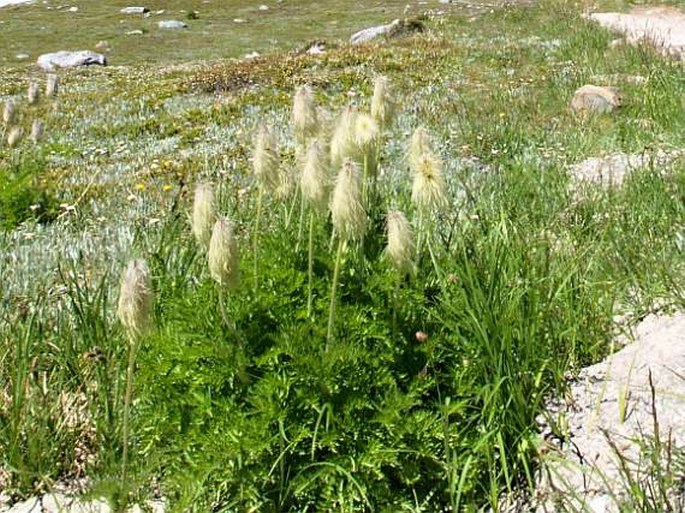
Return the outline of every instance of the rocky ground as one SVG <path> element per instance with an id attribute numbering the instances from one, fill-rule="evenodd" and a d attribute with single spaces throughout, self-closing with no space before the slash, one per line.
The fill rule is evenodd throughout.
<path id="1" fill-rule="evenodd" d="M 651 315 L 630 327 L 616 339 L 616 348 L 624 347 L 599 363 L 583 369 L 576 380 L 571 381 L 568 396 L 550 405 L 547 418 L 543 422 L 549 429 L 546 439 L 551 449 L 542 473 L 540 489 L 546 497 L 540 510 L 555 511 L 555 492 L 574 497 L 577 510 L 598 513 L 619 511 L 623 501 L 635 499 L 627 492 L 632 483 L 639 483 L 649 496 L 644 498 L 646 504 L 674 511 L 685 511 L 685 478 L 682 452 L 685 429 L 685 313 L 661 313 Z M 593 13 L 590 18 L 623 36 L 612 44 L 649 44 L 660 48 L 664 54 L 680 59 L 685 58 L 685 14 L 673 7 L 637 7 L 628 13 Z M 620 186 L 624 177 L 634 169 L 649 167 L 662 169 L 683 150 L 638 155 L 616 154 L 589 159 L 573 166 L 570 171 L 577 179 L 607 186 Z M 679 482 L 680 493 L 666 495 L 659 487 L 667 468 Z"/>

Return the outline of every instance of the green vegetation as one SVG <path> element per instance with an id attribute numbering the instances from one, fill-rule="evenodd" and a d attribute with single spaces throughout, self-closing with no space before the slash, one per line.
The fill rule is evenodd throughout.
<path id="1" fill-rule="evenodd" d="M 645 47 L 606 49 L 611 35 L 581 19 L 578 6 L 558 1 L 426 18 L 426 34 L 355 48 L 343 45 L 322 55 L 273 54 L 250 62 L 223 62 L 151 71 L 141 65 L 157 48 L 143 44 L 117 54 L 130 67 L 64 72 L 59 97 L 32 108 L 48 118 L 44 140 L 0 149 L 0 185 L 0 214 L 4 227 L 0 239 L 0 486 L 18 498 L 85 475 L 92 479 L 94 493 L 104 493 L 119 507 L 160 490 L 173 511 L 476 511 L 530 493 L 539 460 L 538 416 L 547 397 L 564 392 L 566 376 L 608 353 L 617 312 L 647 312 L 655 299 L 684 308 L 685 162 L 682 157 L 632 173 L 620 187 L 605 188 L 576 181 L 567 166 L 598 154 L 681 149 L 685 132 L 683 68 Z M 318 133 L 328 144 L 335 123 L 326 123 L 350 103 L 369 113 L 376 74 L 387 75 L 397 101 L 397 118 L 355 154 L 364 216 L 339 224 L 338 215 L 301 199 L 302 145 L 289 123 L 295 89 L 307 82 L 322 110 Z M 215 197 L 207 222 L 226 216 L 240 256 L 238 287 L 229 259 L 208 263 L 207 226 L 191 227 L 197 183 L 212 183 Z M 155 296 L 150 333 L 121 318 L 120 276 L 131 259 L 145 259 Z M 614 115 L 579 119 L 566 108 L 575 88 L 593 80 L 619 86 L 630 101 Z M 395 268 L 387 250 L 387 213 L 400 209 L 410 222 L 417 253 L 409 266 Z M 277 140 L 275 179 L 255 172 L 254 137 L 263 123 Z M 195 26 L 163 41 L 186 59 L 217 57 Z M 82 8 L 94 18 L 87 37 L 119 41 L 97 30 L 102 22 L 120 32 L 117 1 Z M 262 19 L 268 29 L 288 34 L 287 49 L 302 41 L 280 17 L 306 8 L 284 2 Z M 0 71 L 1 99 L 23 96 L 31 71 L 14 68 Z M 389 17 L 389 12 L 348 10 L 336 27 L 338 36 Z M 181 8 L 200 11 L 195 24 L 219 20 L 217 5 L 168 2 L 159 6 L 178 19 Z M 43 4 L 9 10 L 11 27 L 46 22 Z M 413 180 L 428 169 L 431 183 L 441 171 L 446 182 L 426 200 L 418 199 Z M 410 153 L 412 135 L 419 126 L 426 127 L 433 153 Z M 38 224 L 26 214 L 32 204 L 42 205 L 52 223 Z M 307 13 L 314 27 L 329 19 L 318 11 Z M 243 41 L 230 50 L 261 49 Z M 333 183 L 341 165 L 325 169 Z"/>

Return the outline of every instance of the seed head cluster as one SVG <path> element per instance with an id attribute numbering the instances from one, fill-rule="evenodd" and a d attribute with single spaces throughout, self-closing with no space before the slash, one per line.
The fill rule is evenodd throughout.
<path id="1" fill-rule="evenodd" d="M 303 85 L 297 89 L 293 99 L 293 106 L 291 116 L 291 120 L 296 142 L 301 146 L 306 147 L 307 143 L 311 138 L 315 137 L 320 130 L 319 118 L 316 104 L 312 90 L 309 86 Z"/>
<path id="2" fill-rule="evenodd" d="M 151 282 L 150 270 L 145 260 L 139 259 L 130 262 L 124 271 L 121 282 L 117 313 L 120 321 L 130 339 L 134 340 L 150 331 L 153 325 L 152 319 L 154 298 Z"/>
<path id="3" fill-rule="evenodd" d="M 239 257 L 237 241 L 234 232 L 233 223 L 227 218 L 223 217 L 219 217 L 213 227 L 208 252 L 208 265 L 211 277 L 222 287 L 233 289 L 237 288 L 239 281 Z"/>
<path id="4" fill-rule="evenodd" d="M 304 198 L 315 210 L 323 210 L 327 207 L 330 181 L 328 173 L 328 164 L 324 144 L 320 139 L 313 139 L 309 145 L 307 151 L 305 163 L 301 177 L 300 187 Z"/>
<path id="5" fill-rule="evenodd" d="M 199 245 L 206 250 L 209 246 L 212 231 L 216 218 L 216 201 L 213 187 L 211 183 L 204 182 L 198 184 L 195 190 L 192 217 L 191 221 L 192 227 L 192 231 Z"/>
<path id="6" fill-rule="evenodd" d="M 254 143 L 252 161 L 254 174 L 257 179 L 260 186 L 269 193 L 274 194 L 282 187 L 282 179 L 279 175 L 279 157 L 275 138 L 265 125 L 262 125 L 258 128 Z"/>
<path id="7" fill-rule="evenodd" d="M 421 210 L 435 210 L 443 207 L 447 204 L 446 184 L 442 168 L 442 162 L 433 152 L 428 134 L 423 128 L 419 128 L 414 133 L 411 140 L 408 159 L 413 176 L 412 195 L 412 200 Z"/>
<path id="8" fill-rule="evenodd" d="M 392 94 L 389 79 L 384 76 L 378 76 L 374 82 L 374 91 L 371 104 L 371 115 L 381 127 L 388 127 L 392 122 L 394 118 L 396 109 L 396 102 Z"/>
<path id="9" fill-rule="evenodd" d="M 386 249 L 386 256 L 393 267 L 402 274 L 409 274 L 413 271 L 416 251 L 413 235 L 410 224 L 402 212 L 396 210 L 388 213 L 387 220 L 387 231 L 388 243 Z"/>
<path id="10" fill-rule="evenodd" d="M 350 160 L 346 160 L 338 174 L 335 183 L 330 207 L 332 216 L 332 224 L 337 235 L 345 241 L 360 240 L 365 233 L 367 226 L 367 217 L 362 203 L 360 179 L 360 172 L 358 164 Z"/>

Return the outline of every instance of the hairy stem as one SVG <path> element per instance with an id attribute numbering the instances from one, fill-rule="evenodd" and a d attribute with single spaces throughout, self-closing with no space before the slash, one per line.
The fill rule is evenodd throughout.
<path id="1" fill-rule="evenodd" d="M 259 280 L 258 275 L 258 246 L 259 236 L 260 220 L 262 211 L 263 197 L 263 188 L 260 187 L 258 194 L 257 203 L 257 213 L 256 211 L 253 239 L 254 276 L 254 280 L 255 292 L 258 287 Z"/>
<path id="2" fill-rule="evenodd" d="M 308 254 L 308 291 L 307 314 L 308 319 L 312 315 L 313 293 L 313 245 L 314 223 L 314 211 L 310 212 L 309 225 Z"/>
<path id="3" fill-rule="evenodd" d="M 129 354 L 126 378 L 126 385 L 124 403 L 122 434 L 123 451 L 122 458 L 122 484 L 125 485 L 127 481 L 128 447 L 129 443 L 129 426 L 130 408 L 132 396 L 133 386 L 134 371 L 137 348 L 137 341 L 134 337 L 130 337 Z"/>
<path id="4" fill-rule="evenodd" d="M 335 313 L 337 298 L 337 290 L 344 243 L 343 239 L 339 239 L 335 262 L 333 278 L 331 286 L 330 302 L 326 348 L 327 350 L 332 342 L 334 333 L 334 325 Z"/>

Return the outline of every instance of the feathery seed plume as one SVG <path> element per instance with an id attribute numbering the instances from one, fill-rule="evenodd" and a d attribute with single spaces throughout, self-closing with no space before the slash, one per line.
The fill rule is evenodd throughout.
<path id="1" fill-rule="evenodd" d="M 371 114 L 381 127 L 388 127 L 392 122 L 395 114 L 396 106 L 395 99 L 392 94 L 390 83 L 388 78 L 384 76 L 378 76 L 374 82 L 374 91 L 371 104 Z"/>
<path id="2" fill-rule="evenodd" d="M 347 241 L 360 239 L 365 234 L 367 223 L 366 213 L 363 207 L 361 196 L 361 177 L 358 164 L 350 160 L 346 160 L 336 178 L 330 208 L 334 230 L 340 238 Z"/>
<path id="3" fill-rule="evenodd" d="M 154 296 L 151 285 L 149 268 L 145 260 L 137 259 L 130 262 L 122 275 L 117 313 L 118 317 L 129 337 L 132 340 L 148 332 L 152 327 L 153 323 L 152 319 Z"/>
<path id="4" fill-rule="evenodd" d="M 359 153 L 364 154 L 372 150 L 377 143 L 379 134 L 379 128 L 375 119 L 369 115 L 360 113 L 356 116 L 354 130 L 354 141 Z"/>
<path id="5" fill-rule="evenodd" d="M 309 145 L 307 152 L 304 168 L 301 177 L 301 190 L 304 197 L 314 209 L 321 210 L 325 209 L 328 200 L 329 184 L 329 179 L 325 149 L 323 143 L 320 139 L 315 139 Z"/>
<path id="6" fill-rule="evenodd" d="M 303 85 L 298 88 L 294 96 L 291 117 L 292 124 L 296 140 L 301 145 L 306 145 L 307 141 L 318 133 L 319 129 L 319 125 L 318 112 L 313 93 L 310 87 Z"/>
<path id="7" fill-rule="evenodd" d="M 13 127 L 9 132 L 7 136 L 7 143 L 10 148 L 13 148 L 19 144 L 23 136 L 23 129 L 20 127 Z"/>
<path id="8" fill-rule="evenodd" d="M 339 166 L 348 158 L 356 158 L 356 146 L 354 138 L 357 113 L 353 106 L 347 106 L 342 112 L 339 117 L 332 136 L 330 145 L 331 157 L 331 162 L 334 168 Z"/>
<path id="9" fill-rule="evenodd" d="M 422 128 L 418 128 L 412 137 L 409 158 L 410 168 L 414 176 L 412 191 L 412 200 L 420 209 L 435 209 L 443 207 L 447 202 L 446 185 L 442 169 L 442 162 L 433 152 L 427 132 Z"/>
<path id="10" fill-rule="evenodd" d="M 46 97 L 53 97 L 57 94 L 59 86 L 59 79 L 58 75 L 54 74 L 48 74 L 47 78 L 46 87 Z"/>
<path id="11" fill-rule="evenodd" d="M 39 119 L 35 119 L 32 124 L 30 135 L 30 139 L 35 143 L 39 142 L 43 135 L 44 131 L 44 127 L 43 122 Z"/>
<path id="12" fill-rule="evenodd" d="M 282 185 L 279 173 L 279 159 L 276 142 L 274 137 L 265 125 L 261 125 L 258 130 L 254 141 L 254 145 L 252 161 L 254 173 L 260 185 L 269 193 L 276 193 Z"/>
<path id="13" fill-rule="evenodd" d="M 413 270 L 416 250 L 410 225 L 403 213 L 399 211 L 390 211 L 387 217 L 387 228 L 388 244 L 386 248 L 386 254 L 390 262 L 395 269 L 402 274 L 410 274 Z"/>
<path id="14" fill-rule="evenodd" d="M 3 122 L 6 126 L 11 124 L 14 122 L 16 115 L 16 105 L 12 100 L 8 100 L 4 105 L 3 114 Z"/>
<path id="15" fill-rule="evenodd" d="M 37 104 L 40 99 L 40 92 L 38 83 L 34 82 L 30 82 L 28 86 L 27 94 L 28 104 Z"/>
<path id="16" fill-rule="evenodd" d="M 213 187 L 211 183 L 205 182 L 197 185 L 195 190 L 192 217 L 191 221 L 192 227 L 192 231 L 199 245 L 205 249 L 208 248 L 213 228 L 216 218 L 216 202 Z"/>
<path id="17" fill-rule="evenodd" d="M 219 217 L 214 225 L 209 246 L 208 257 L 208 265 L 211 277 L 222 287 L 233 289 L 237 287 L 239 282 L 239 256 L 237 242 L 234 234 L 233 223 L 228 219 L 224 217 Z"/>
<path id="18" fill-rule="evenodd" d="M 424 155 L 429 153 L 432 154 L 432 146 L 430 141 L 430 137 L 427 131 L 424 127 L 418 127 L 413 133 L 410 142 L 408 157 L 410 168 L 414 169 L 418 167 L 420 162 Z"/>

